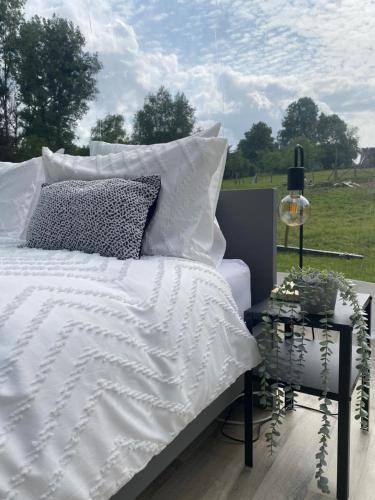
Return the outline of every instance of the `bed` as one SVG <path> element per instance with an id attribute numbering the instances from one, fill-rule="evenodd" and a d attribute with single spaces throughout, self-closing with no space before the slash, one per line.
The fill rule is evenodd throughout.
<path id="1" fill-rule="evenodd" d="M 224 258 L 218 269 L 219 273 L 225 278 L 229 285 L 240 316 L 243 317 L 245 312 L 251 305 L 251 274 L 249 266 L 240 259 L 228 259 Z"/>
<path id="2" fill-rule="evenodd" d="M 1 402 L 0 421 L 0 497 L 8 499 L 66 499 L 99 498 L 134 499 L 209 424 L 242 389 L 244 373 L 260 362 L 255 342 L 248 334 L 238 312 L 241 307 L 235 302 L 228 283 L 221 273 L 204 264 L 171 257 L 150 257 L 126 261 L 75 252 L 16 248 L 16 241 L 2 241 L 0 252 L 0 330 L 1 334 L 0 369 Z M 217 217 L 227 241 L 226 258 L 242 260 L 251 269 L 251 295 L 253 304 L 264 298 L 275 282 L 275 194 L 273 190 L 222 192 L 217 211 Z"/>

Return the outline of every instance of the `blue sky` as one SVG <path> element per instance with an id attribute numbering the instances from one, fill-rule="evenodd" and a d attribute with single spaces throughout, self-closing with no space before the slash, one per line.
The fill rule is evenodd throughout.
<path id="1" fill-rule="evenodd" d="M 361 146 L 375 146 L 375 0 L 137 0 L 27 0 L 27 14 L 50 16 L 54 12 L 70 19 L 80 27 L 86 38 L 89 50 L 97 51 L 104 67 L 98 79 L 100 94 L 79 126 L 78 132 L 82 141 L 87 142 L 90 128 L 96 120 L 108 113 L 123 113 L 130 132 L 134 112 L 142 106 L 145 95 L 163 85 L 173 92 L 183 91 L 195 107 L 199 125 L 204 126 L 220 120 L 231 144 L 236 144 L 253 122 L 263 120 L 272 126 L 275 135 L 280 126 L 283 113 L 290 102 L 302 96 L 311 96 L 324 112 L 335 112 L 352 125 L 358 127 Z"/>

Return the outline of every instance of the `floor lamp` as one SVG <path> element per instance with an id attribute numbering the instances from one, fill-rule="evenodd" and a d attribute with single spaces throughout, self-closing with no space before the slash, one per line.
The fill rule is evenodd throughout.
<path id="1" fill-rule="evenodd" d="M 310 216 L 311 210 L 310 204 L 307 199 L 303 196 L 304 190 L 304 179 L 305 175 L 304 166 L 304 150 L 302 146 L 297 144 L 294 150 L 294 167 L 288 168 L 288 181 L 287 186 L 290 193 L 281 200 L 279 207 L 279 215 L 282 221 L 288 226 L 292 227 L 299 226 L 299 266 L 302 270 L 303 264 L 303 226 Z M 293 334 L 290 325 L 285 325 L 285 334 L 287 338 Z M 313 333 L 313 338 L 315 338 L 314 330 Z"/>

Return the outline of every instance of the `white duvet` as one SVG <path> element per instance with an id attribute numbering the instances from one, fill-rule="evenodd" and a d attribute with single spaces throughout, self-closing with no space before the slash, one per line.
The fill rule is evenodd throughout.
<path id="1" fill-rule="evenodd" d="M 0 499 L 107 499 L 124 485 L 175 437 L 187 424 L 242 373 L 256 365 L 259 359 L 255 341 L 249 334 L 239 316 L 228 285 L 218 272 L 205 265 L 175 258 L 153 257 L 124 261 L 76 252 L 18 249 L 12 241 L 0 243 Z"/>

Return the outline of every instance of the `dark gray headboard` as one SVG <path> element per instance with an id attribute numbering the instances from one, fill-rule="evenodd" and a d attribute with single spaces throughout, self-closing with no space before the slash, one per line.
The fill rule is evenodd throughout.
<path id="1" fill-rule="evenodd" d="M 236 258 L 241 259 L 249 266 L 251 273 L 251 281 L 252 303 L 255 304 L 268 296 L 271 289 L 276 282 L 276 191 L 272 189 L 250 189 L 248 190 L 230 190 L 221 192 L 216 213 L 219 223 L 227 242 L 226 258 Z"/>

